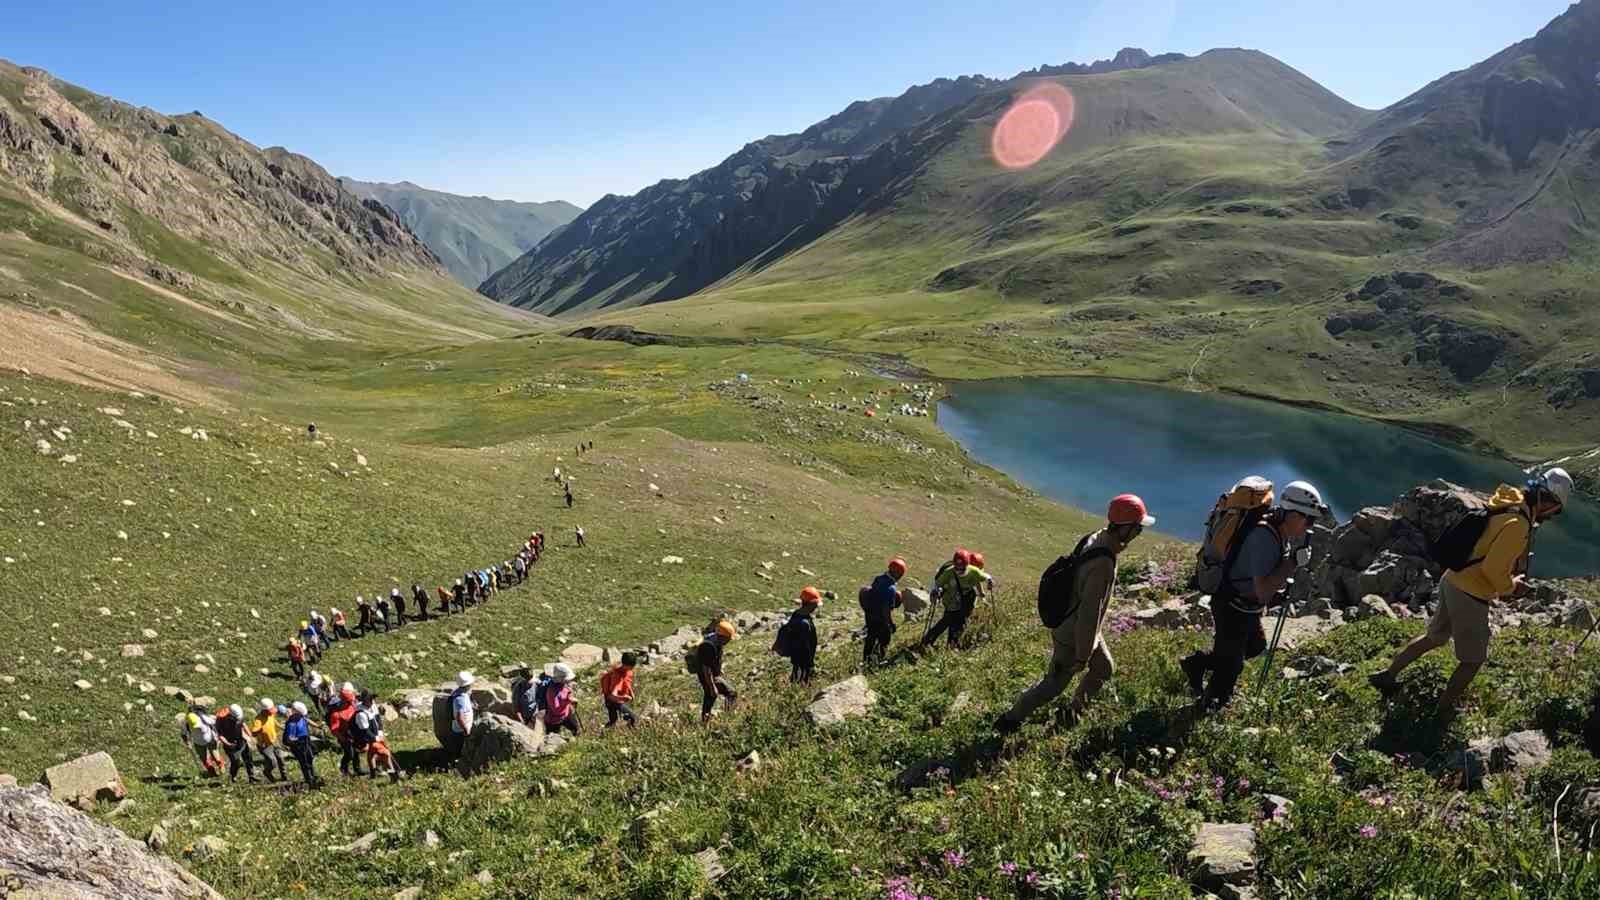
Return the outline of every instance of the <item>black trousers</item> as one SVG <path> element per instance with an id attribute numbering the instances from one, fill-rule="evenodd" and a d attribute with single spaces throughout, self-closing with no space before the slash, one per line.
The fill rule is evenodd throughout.
<path id="1" fill-rule="evenodd" d="M 314 755 L 309 740 L 289 743 L 289 749 L 299 765 L 305 783 L 309 785 L 315 784 L 317 780 L 314 769 Z"/>
<path id="2" fill-rule="evenodd" d="M 567 716 L 568 717 L 561 722 L 555 725 L 549 725 L 547 722 L 547 732 L 552 734 L 557 733 L 563 730 L 568 730 L 575 736 L 580 733 L 581 725 L 578 715 L 575 710 Z"/>
<path id="3" fill-rule="evenodd" d="M 935 624 L 923 640 L 923 646 L 930 646 L 936 642 L 940 635 L 948 631 L 948 642 L 950 647 L 957 647 L 973 609 L 968 606 L 954 611 L 946 611 L 942 618 Z"/>
<path id="4" fill-rule="evenodd" d="M 228 760 L 229 775 L 230 781 L 235 780 L 242 762 L 248 780 L 252 781 L 256 780 L 254 761 L 248 747 L 242 743 L 231 747 L 224 745 L 224 751 Z"/>
<path id="5" fill-rule="evenodd" d="M 362 774 L 360 763 L 360 754 L 353 742 L 344 739 L 340 744 L 341 751 L 340 770 L 342 774 L 351 774 L 358 775 Z"/>
<path id="6" fill-rule="evenodd" d="M 606 699 L 605 704 L 608 715 L 608 722 L 606 727 L 612 727 L 618 722 L 619 718 L 630 726 L 635 724 L 636 719 L 634 714 L 626 703 L 615 703 Z"/>
<path id="7" fill-rule="evenodd" d="M 866 631 L 863 646 L 863 663 L 870 663 L 875 660 L 881 662 L 886 658 L 888 649 L 895 627 L 892 622 L 881 622 L 869 620 L 866 625 Z"/>
<path id="8" fill-rule="evenodd" d="M 791 670 L 790 683 L 795 684 L 806 683 L 810 681 L 814 671 L 815 658 L 813 657 L 808 659 L 796 658 L 791 659 L 792 666 Z"/>
<path id="9" fill-rule="evenodd" d="M 1262 613 L 1245 613 L 1234 608 L 1232 604 L 1224 601 L 1217 604 L 1213 611 L 1215 626 L 1214 642 L 1211 650 L 1198 652 L 1189 657 L 1209 676 L 1203 697 L 1204 704 L 1211 708 L 1219 708 L 1227 705 L 1233 697 L 1237 682 L 1248 659 L 1252 659 L 1264 652 L 1267 642 L 1262 623 Z"/>
<path id="10" fill-rule="evenodd" d="M 725 697 L 730 705 L 737 700 L 737 694 L 726 682 L 721 676 L 716 676 L 711 679 L 709 688 L 704 680 L 701 681 L 703 691 L 702 710 L 703 719 L 708 718 L 715 705 L 718 695 Z"/>
<path id="11" fill-rule="evenodd" d="M 460 758 L 463 750 L 466 735 L 452 730 L 443 748 L 445 753 L 446 760 L 452 762 Z"/>

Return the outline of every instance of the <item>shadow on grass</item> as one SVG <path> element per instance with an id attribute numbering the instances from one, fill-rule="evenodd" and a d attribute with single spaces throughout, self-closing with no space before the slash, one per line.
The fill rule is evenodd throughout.
<path id="1" fill-rule="evenodd" d="M 396 763 L 401 769 L 409 774 L 429 773 L 435 774 L 456 772 L 455 765 L 447 759 L 443 748 L 430 748 L 426 749 L 398 750 L 394 752 Z"/>

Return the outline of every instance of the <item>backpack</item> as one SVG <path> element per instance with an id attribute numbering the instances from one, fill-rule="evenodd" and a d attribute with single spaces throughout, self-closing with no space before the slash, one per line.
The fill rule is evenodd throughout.
<path id="1" fill-rule="evenodd" d="M 699 649 L 704 640 L 701 640 L 689 645 L 685 649 L 685 669 L 688 674 L 699 676 L 701 670 L 701 661 L 699 657 Z"/>
<path id="2" fill-rule="evenodd" d="M 1085 552 L 1090 536 L 1084 536 L 1069 556 L 1060 557 L 1046 569 L 1041 577 L 1038 594 L 1038 610 L 1042 625 L 1052 629 L 1059 626 L 1075 613 L 1081 601 L 1075 594 L 1076 571 L 1085 563 L 1098 558 L 1110 558 L 1114 556 L 1108 548 L 1101 547 Z"/>
<path id="3" fill-rule="evenodd" d="M 1219 497 L 1207 520 L 1204 540 L 1197 555 L 1195 578 L 1201 591 L 1215 595 L 1224 585 L 1226 572 L 1244 539 L 1271 508 L 1274 499 L 1272 483 L 1261 476 L 1248 476 Z"/>
<path id="4" fill-rule="evenodd" d="M 1446 570 L 1461 571 L 1483 561 L 1483 557 L 1473 557 L 1473 552 L 1487 530 L 1491 517 L 1507 513 L 1522 516 L 1514 510 L 1481 508 L 1468 510 L 1440 534 L 1436 540 L 1429 542 L 1427 549 L 1428 557 Z"/>

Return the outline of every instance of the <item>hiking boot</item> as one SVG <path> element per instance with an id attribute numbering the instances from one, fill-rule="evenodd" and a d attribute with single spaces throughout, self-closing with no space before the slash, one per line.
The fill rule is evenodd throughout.
<path id="1" fill-rule="evenodd" d="M 1070 706 L 1058 708 L 1054 717 L 1056 726 L 1060 728 L 1069 729 L 1076 727 L 1082 719 L 1082 712 Z"/>
<path id="2" fill-rule="evenodd" d="M 1206 671 L 1203 660 L 1196 656 L 1192 655 L 1180 659 L 1180 666 L 1187 680 L 1188 686 L 1192 695 L 1198 699 L 1204 695 L 1204 682 Z"/>
<path id="3" fill-rule="evenodd" d="M 993 724 L 993 730 L 998 734 L 1002 736 L 1007 736 L 1013 734 L 1019 730 L 1022 723 L 1012 719 L 1006 715 L 1002 715 L 997 718 Z"/>
<path id="4" fill-rule="evenodd" d="M 1368 678 L 1368 683 L 1386 699 L 1392 699 L 1400 688 L 1399 684 L 1395 676 L 1386 671 L 1371 674 Z"/>

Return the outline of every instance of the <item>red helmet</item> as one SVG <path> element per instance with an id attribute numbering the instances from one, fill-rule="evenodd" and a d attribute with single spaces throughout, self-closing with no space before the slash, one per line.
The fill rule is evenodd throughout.
<path id="1" fill-rule="evenodd" d="M 980 552 L 973 552 L 970 556 L 970 560 L 972 565 L 980 569 L 984 568 L 985 564 L 984 555 Z"/>
<path id="2" fill-rule="evenodd" d="M 966 548 L 960 548 L 955 551 L 953 558 L 953 562 L 957 568 L 963 568 L 971 564 L 971 554 Z"/>
<path id="3" fill-rule="evenodd" d="M 806 586 L 801 590 L 798 602 L 802 604 L 820 604 L 822 599 L 822 595 L 820 591 L 813 586 Z"/>
<path id="4" fill-rule="evenodd" d="M 890 559 L 887 567 L 889 572 L 898 578 L 904 576 L 907 571 L 907 565 L 903 558 L 897 557 Z"/>
<path id="5" fill-rule="evenodd" d="M 1145 527 L 1153 526 L 1157 520 L 1148 513 L 1145 503 L 1139 496 L 1130 493 L 1117 496 L 1110 502 L 1108 510 L 1108 521 L 1114 525 L 1139 525 Z"/>

